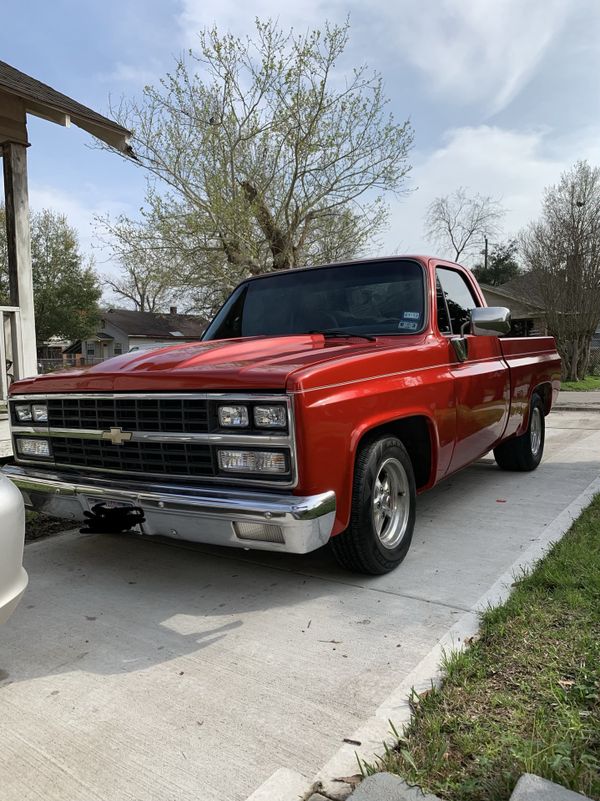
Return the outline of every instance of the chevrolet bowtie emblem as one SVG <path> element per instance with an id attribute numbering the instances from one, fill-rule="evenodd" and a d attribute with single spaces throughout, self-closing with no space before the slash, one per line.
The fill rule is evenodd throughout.
<path id="1" fill-rule="evenodd" d="M 101 438 L 112 443 L 114 445 L 120 445 L 131 440 L 133 435 L 132 432 L 123 431 L 121 427 L 112 427 L 107 431 L 103 431 Z"/>

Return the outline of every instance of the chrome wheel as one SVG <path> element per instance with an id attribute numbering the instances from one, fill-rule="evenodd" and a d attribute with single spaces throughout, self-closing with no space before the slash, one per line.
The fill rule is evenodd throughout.
<path id="1" fill-rule="evenodd" d="M 401 462 L 394 458 L 387 458 L 381 464 L 378 470 L 373 489 L 372 510 L 374 529 L 379 540 L 384 547 L 390 549 L 395 548 L 402 539 L 406 531 L 409 519 L 410 509 L 409 482 L 406 472 Z"/>
<path id="2" fill-rule="evenodd" d="M 531 452 L 534 457 L 538 456 L 541 447 L 542 437 L 542 425 L 543 427 L 541 411 L 537 406 L 532 409 L 531 415 L 530 432 L 530 438 Z"/>

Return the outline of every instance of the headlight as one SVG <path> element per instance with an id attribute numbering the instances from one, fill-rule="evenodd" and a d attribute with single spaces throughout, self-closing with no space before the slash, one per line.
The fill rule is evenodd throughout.
<path id="1" fill-rule="evenodd" d="M 18 423 L 24 423 L 32 422 L 39 423 L 48 423 L 48 408 L 46 402 L 42 403 L 15 403 L 15 413 Z"/>
<path id="2" fill-rule="evenodd" d="M 17 449 L 18 453 L 24 456 L 35 458 L 50 458 L 51 456 L 50 444 L 48 440 L 37 438 L 23 438 L 21 437 L 16 440 Z"/>
<path id="3" fill-rule="evenodd" d="M 256 427 L 263 428 L 285 428 L 287 424 L 287 414 L 285 406 L 281 405 L 262 405 L 254 407 L 254 420 Z"/>
<path id="4" fill-rule="evenodd" d="M 34 422 L 44 423 L 48 423 L 48 408 L 46 403 L 34 403 L 31 407 L 32 413 L 32 417 Z"/>
<path id="5" fill-rule="evenodd" d="M 32 422 L 32 412 L 30 404 L 15 404 L 15 412 L 18 422 Z"/>
<path id="6" fill-rule="evenodd" d="M 218 407 L 218 413 L 219 425 L 222 427 L 247 427 L 249 423 L 248 407 L 241 405 L 228 405 Z"/>
<path id="7" fill-rule="evenodd" d="M 285 454 L 281 452 L 255 451 L 231 450 L 218 450 L 218 461 L 219 467 L 222 471 L 278 474 L 285 474 L 288 470 Z"/>

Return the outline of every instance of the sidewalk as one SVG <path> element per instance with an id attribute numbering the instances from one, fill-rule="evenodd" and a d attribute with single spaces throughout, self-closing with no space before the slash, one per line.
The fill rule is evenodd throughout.
<path id="1" fill-rule="evenodd" d="M 600 411 L 600 391 L 560 391 L 557 401 L 553 408 L 554 410 L 573 411 Z"/>

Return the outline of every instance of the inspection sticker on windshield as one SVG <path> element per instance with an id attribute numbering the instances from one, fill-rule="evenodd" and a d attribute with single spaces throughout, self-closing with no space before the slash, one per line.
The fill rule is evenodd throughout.
<path id="1" fill-rule="evenodd" d="M 417 322 L 407 321 L 400 321 L 398 324 L 398 329 L 411 330 L 415 330 L 419 327 Z"/>
<path id="2" fill-rule="evenodd" d="M 420 314 L 419 312 L 415 312 L 405 311 L 402 316 L 406 319 L 414 320 L 418 320 L 420 318 Z"/>

